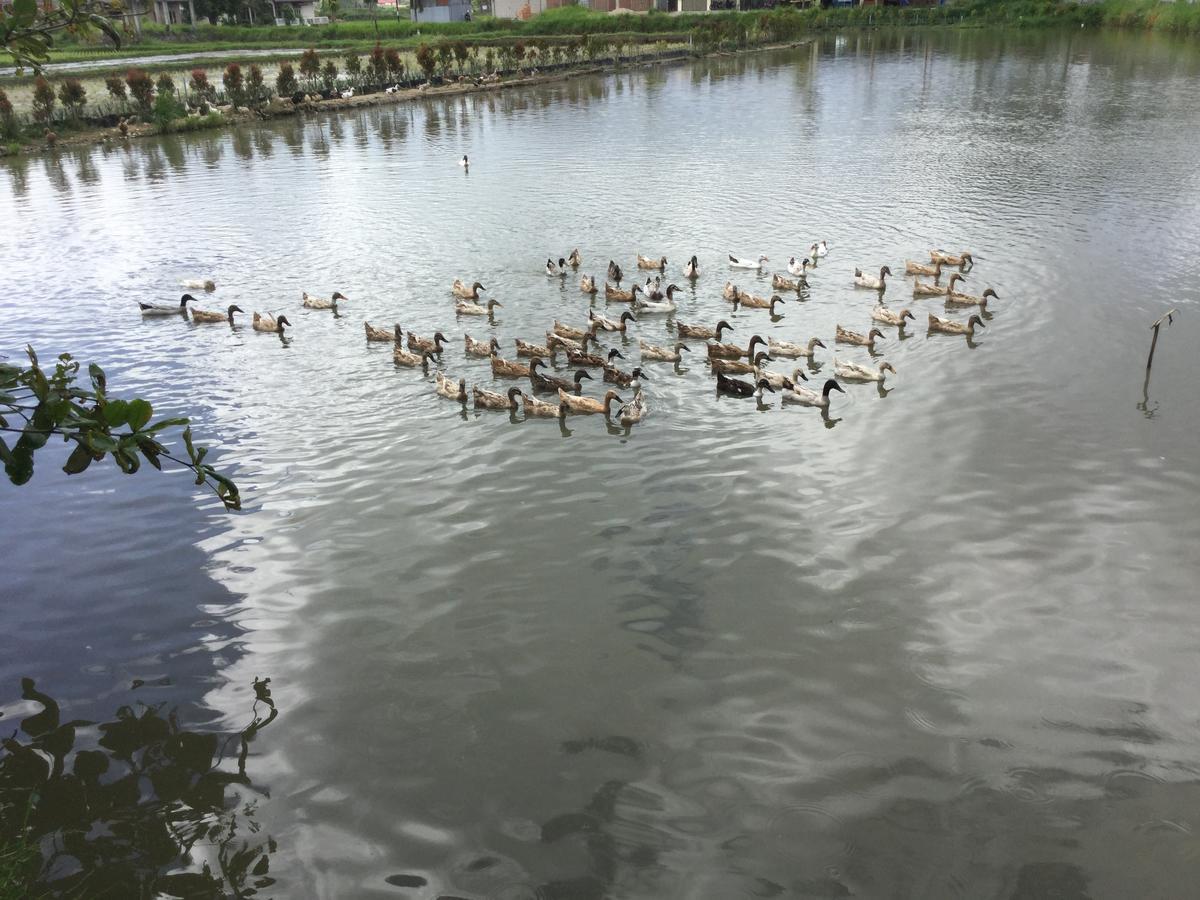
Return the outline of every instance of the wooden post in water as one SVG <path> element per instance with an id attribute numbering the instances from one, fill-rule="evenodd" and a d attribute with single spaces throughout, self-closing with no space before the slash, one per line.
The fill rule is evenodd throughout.
<path id="1" fill-rule="evenodd" d="M 1165 319 L 1169 326 L 1173 321 L 1173 317 L 1178 314 L 1178 309 L 1173 309 L 1166 313 L 1153 323 L 1151 327 L 1153 334 L 1152 342 L 1146 366 L 1147 372 L 1151 369 L 1160 327 Z"/>

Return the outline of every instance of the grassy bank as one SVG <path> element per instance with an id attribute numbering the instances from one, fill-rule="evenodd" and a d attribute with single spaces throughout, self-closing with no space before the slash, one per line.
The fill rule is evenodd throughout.
<path id="1" fill-rule="evenodd" d="M 876 26 L 988 26 L 1023 27 L 1078 26 L 1150 29 L 1182 34 L 1200 34 L 1200 4 L 1149 0 L 1108 0 L 1087 4 L 1049 0 L 963 0 L 936 7 L 851 7 L 802 10 L 783 8 L 767 11 L 684 14 L 607 15 L 575 6 L 550 10 L 526 21 L 483 17 L 471 22 L 417 24 L 409 20 L 382 17 L 377 21 L 345 21 L 323 26 L 283 26 L 213 25 L 203 20 L 195 27 L 175 26 L 170 30 L 148 22 L 140 39 L 129 38 L 119 51 L 104 43 L 63 40 L 51 55 L 51 62 L 95 61 L 99 67 L 124 57 L 265 48 L 275 49 L 364 50 L 378 42 L 386 46 L 415 46 L 421 42 L 464 40 L 479 43 L 538 38 L 576 38 L 622 34 L 645 39 L 661 35 L 677 41 L 682 34 L 701 45 L 746 46 L 765 42 L 794 40 L 815 31 Z"/>

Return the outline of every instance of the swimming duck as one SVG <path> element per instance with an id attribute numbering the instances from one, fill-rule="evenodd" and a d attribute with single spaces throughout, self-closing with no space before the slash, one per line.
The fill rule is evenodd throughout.
<path id="1" fill-rule="evenodd" d="M 639 345 L 642 361 L 664 361 L 677 363 L 681 361 L 681 353 L 685 351 L 690 352 L 690 348 L 681 342 L 677 342 L 673 350 L 649 344 L 643 340 L 639 340 Z"/>
<path id="2" fill-rule="evenodd" d="M 573 268 L 577 268 L 581 265 L 582 259 L 578 248 L 574 248 L 567 258 L 567 264 Z"/>
<path id="3" fill-rule="evenodd" d="M 697 256 L 693 255 L 684 266 L 683 274 L 685 278 L 691 279 L 695 279 L 699 277 L 699 269 Z"/>
<path id="4" fill-rule="evenodd" d="M 811 265 L 810 259 L 806 257 L 799 261 L 794 256 L 789 258 L 787 269 L 789 274 L 802 279 L 806 279 L 807 270 Z"/>
<path id="5" fill-rule="evenodd" d="M 615 332 L 626 333 L 629 322 L 637 322 L 636 317 L 629 311 L 623 312 L 619 320 L 615 321 L 604 316 L 589 311 L 589 320 L 592 324 L 591 327 L 593 331 L 598 327 L 608 332 Z"/>
<path id="6" fill-rule="evenodd" d="M 623 387 L 629 387 L 640 390 L 641 379 L 649 380 L 640 366 L 627 373 L 612 366 L 604 366 L 603 381 L 619 385 Z"/>
<path id="7" fill-rule="evenodd" d="M 647 413 L 648 409 L 643 392 L 638 388 L 632 401 L 624 405 L 618 410 L 617 417 L 622 426 L 627 427 L 641 421 Z"/>
<path id="8" fill-rule="evenodd" d="M 948 293 L 945 298 L 945 303 L 949 306 L 957 306 L 961 307 L 972 306 L 976 306 L 986 310 L 989 298 L 1000 299 L 993 289 L 989 287 L 984 290 L 982 296 L 976 296 L 953 292 Z M 197 311 L 193 310 L 193 317 Z"/>
<path id="9" fill-rule="evenodd" d="M 956 272 L 950 275 L 947 285 L 939 285 L 927 282 L 915 281 L 913 287 L 913 296 L 944 296 L 954 291 L 954 287 L 957 281 L 962 280 L 966 280 L 964 276 Z"/>
<path id="10" fill-rule="evenodd" d="M 767 341 L 759 335 L 753 335 L 749 341 L 746 349 L 732 344 L 711 343 L 706 345 L 708 358 L 726 358 L 737 359 L 743 357 L 752 358 L 756 344 L 766 345 Z"/>
<path id="11" fill-rule="evenodd" d="M 513 387 L 508 390 L 507 395 L 485 390 L 473 385 L 472 390 L 473 404 L 474 408 L 503 409 L 516 410 L 518 406 L 517 397 L 521 396 L 523 391 L 518 387 Z"/>
<path id="12" fill-rule="evenodd" d="M 925 264 L 910 260 L 906 260 L 905 274 L 914 275 L 929 275 L 934 276 L 935 280 L 939 279 L 941 274 L 942 264 L 940 260 L 931 265 Z"/>
<path id="13" fill-rule="evenodd" d="M 142 316 L 187 315 L 186 303 L 191 302 L 197 302 L 195 297 L 190 294 L 184 294 L 177 305 L 169 305 L 138 302 Z"/>
<path id="14" fill-rule="evenodd" d="M 190 310 L 192 321 L 198 323 L 210 323 L 227 322 L 231 325 L 234 325 L 233 313 L 242 313 L 243 311 L 239 306 L 231 304 L 224 313 L 217 311 L 209 311 L 193 308 Z"/>
<path id="15" fill-rule="evenodd" d="M 782 276 L 778 274 L 773 274 L 772 279 L 772 288 L 776 290 L 792 291 L 799 292 L 803 289 L 808 287 L 806 278 L 802 277 L 794 280 Z"/>
<path id="16" fill-rule="evenodd" d="M 865 274 L 859 269 L 855 269 L 854 283 L 856 287 L 874 290 L 882 292 L 886 289 L 885 277 L 892 274 L 888 266 L 882 266 L 880 270 L 880 274 L 878 278 Z"/>
<path id="17" fill-rule="evenodd" d="M 676 323 L 677 332 L 679 337 L 686 337 L 702 339 L 710 339 L 715 338 L 718 342 L 722 338 L 722 330 L 735 330 L 727 321 L 722 319 L 718 321 L 715 328 L 699 325 L 691 325 L 680 322 Z"/>
<path id="18" fill-rule="evenodd" d="M 529 377 L 530 369 L 528 365 L 503 359 L 498 356 L 491 356 L 491 368 L 494 377 L 505 377 L 520 378 Z"/>
<path id="19" fill-rule="evenodd" d="M 548 277 L 556 277 L 568 275 L 565 259 L 560 258 L 557 264 L 551 259 L 547 259 L 545 272 Z"/>
<path id="20" fill-rule="evenodd" d="M 522 398 L 525 415 L 529 417 L 565 418 L 567 407 L 565 403 L 547 403 L 529 395 L 523 394 Z"/>
<path id="21" fill-rule="evenodd" d="M 556 351 L 550 347 L 545 345 L 539 345 L 516 338 L 514 341 L 517 355 L 520 357 L 536 357 L 553 360 Z"/>
<path id="22" fill-rule="evenodd" d="M 660 270 L 665 270 L 667 263 L 667 258 L 663 256 L 657 260 L 637 254 L 637 266 L 639 269 Z"/>
<path id="23" fill-rule="evenodd" d="M 754 309 L 768 309 L 773 317 L 777 315 L 775 306 L 778 304 L 782 304 L 786 302 L 778 295 L 773 295 L 769 300 L 755 295 L 747 294 L 740 298 L 740 305 L 745 308 Z"/>
<path id="24" fill-rule="evenodd" d="M 440 356 L 442 352 L 442 346 L 447 340 L 439 330 L 432 338 L 422 338 L 409 331 L 407 335 L 407 346 L 410 351 L 419 352 L 428 352 L 434 355 Z"/>
<path id="25" fill-rule="evenodd" d="M 585 370 L 581 369 L 577 370 L 573 382 L 553 376 L 544 375 L 536 370 L 545 363 L 539 358 L 533 358 L 529 364 L 531 385 L 534 391 L 545 392 L 552 392 L 558 390 L 572 391 L 577 395 L 581 394 L 583 379 L 593 380 L 591 375 Z"/>
<path id="26" fill-rule="evenodd" d="M 553 333 L 576 340 L 581 340 L 591 332 L 591 326 L 587 329 L 582 329 L 567 325 L 555 320 L 552 329 Z"/>
<path id="27" fill-rule="evenodd" d="M 368 323 L 364 322 L 366 337 L 367 342 L 392 342 L 400 344 L 402 331 L 400 326 L 397 322 L 392 330 L 372 326 Z"/>
<path id="28" fill-rule="evenodd" d="M 767 256 L 761 255 L 757 260 L 742 258 L 729 254 L 728 257 L 730 267 L 752 269 L 761 269 L 764 263 L 770 260 Z"/>
<path id="29" fill-rule="evenodd" d="M 486 289 L 480 282 L 476 281 L 471 286 L 467 286 L 461 279 L 455 279 L 451 287 L 452 292 L 456 297 L 464 299 L 473 300 L 479 299 L 480 291 L 485 291 Z"/>
<path id="30" fill-rule="evenodd" d="M 737 302 L 742 298 L 750 294 L 736 287 L 731 281 L 727 281 L 724 286 L 722 292 L 722 298 L 727 301 L 733 302 Z"/>
<path id="31" fill-rule="evenodd" d="M 867 347 L 873 351 L 876 338 L 883 339 L 884 335 L 878 329 L 872 328 L 870 332 L 865 336 L 860 333 L 844 329 L 840 324 L 836 326 L 835 342 Z"/>
<path id="32" fill-rule="evenodd" d="M 767 351 L 759 351 L 753 361 L 745 361 L 720 358 L 713 358 L 709 360 L 712 373 L 735 374 L 749 374 L 754 373 L 760 369 L 764 362 L 773 360 Z"/>
<path id="33" fill-rule="evenodd" d="M 845 393 L 838 382 L 833 379 L 827 379 L 820 393 L 810 389 L 797 386 L 791 390 L 782 392 L 781 397 L 784 403 L 791 403 L 828 410 L 830 403 L 830 392 L 834 390 Z"/>
<path id="34" fill-rule="evenodd" d="M 807 375 L 799 368 L 794 368 L 790 377 L 782 373 L 776 373 L 757 370 L 757 378 L 768 380 L 769 385 L 777 390 L 792 390 L 799 382 L 808 380 Z"/>
<path id="35" fill-rule="evenodd" d="M 469 356 L 482 357 L 490 357 L 497 356 L 500 350 L 499 341 L 494 337 L 489 340 L 485 341 L 478 340 L 473 338 L 468 334 L 464 334 L 465 354 Z"/>
<path id="36" fill-rule="evenodd" d="M 951 255 L 939 250 L 929 250 L 930 258 L 932 263 L 940 262 L 946 265 L 957 266 L 961 267 L 969 264 L 973 266 L 973 259 L 972 254 L 968 251 L 963 251 L 957 255 Z"/>
<path id="37" fill-rule="evenodd" d="M 646 300 L 638 300 L 637 307 L 639 313 L 665 313 L 675 311 L 678 307 L 673 298 L 673 294 L 679 288 L 674 284 L 670 284 L 666 290 L 666 299 L 657 302 Z"/>
<path id="38" fill-rule="evenodd" d="M 734 378 L 727 378 L 724 374 L 717 372 L 717 391 L 735 396 L 744 397 L 753 396 L 761 401 L 764 391 L 775 393 L 775 390 L 766 379 L 760 379 L 754 384 Z"/>
<path id="39" fill-rule="evenodd" d="M 814 336 L 804 345 L 783 341 L 777 341 L 772 338 L 767 341 L 767 349 L 772 356 L 791 358 L 805 358 L 812 359 L 814 355 L 814 349 L 818 347 L 825 348 L 824 343 Z"/>
<path id="40" fill-rule="evenodd" d="M 409 367 L 415 367 L 419 366 L 423 368 L 431 361 L 433 361 L 433 355 L 427 352 L 415 352 L 407 351 L 397 344 L 393 351 L 393 362 L 397 365 Z"/>
<path id="41" fill-rule="evenodd" d="M 586 275 L 581 278 L 580 285 L 580 291 L 585 294 L 595 295 L 598 291 L 594 276 Z"/>
<path id="42" fill-rule="evenodd" d="M 560 388 L 558 394 L 561 403 L 565 405 L 572 412 L 579 414 L 603 414 L 608 418 L 611 414 L 611 407 L 613 402 L 624 402 L 616 390 L 611 389 L 606 392 L 603 400 L 572 394 Z"/>
<path id="43" fill-rule="evenodd" d="M 467 154 L 464 154 L 458 162 L 458 166 L 465 168 L 469 168 L 469 159 Z"/>
<path id="44" fill-rule="evenodd" d="M 822 240 L 810 246 L 810 253 L 815 258 L 822 258 L 828 255 L 828 246 L 826 240 Z"/>
<path id="45" fill-rule="evenodd" d="M 291 323 L 287 320 L 286 316 L 280 315 L 277 318 L 269 314 L 261 314 L 255 311 L 252 317 L 252 326 L 254 330 L 264 332 L 272 332 L 282 334 L 285 326 L 290 327 Z"/>
<path id="46" fill-rule="evenodd" d="M 642 290 L 641 286 L 637 284 L 632 285 L 630 291 L 625 291 L 606 282 L 605 285 L 605 297 L 606 301 L 615 302 L 633 302 L 638 292 Z"/>
<path id="47" fill-rule="evenodd" d="M 602 368 L 612 364 L 615 359 L 625 359 L 618 349 L 614 348 L 609 350 L 606 358 L 595 354 L 588 354 L 586 350 L 581 352 L 567 351 L 568 365 L 585 366 L 597 368 Z"/>
<path id="48" fill-rule="evenodd" d="M 475 304 L 469 301 L 460 299 L 456 301 L 456 314 L 461 315 L 483 315 L 492 316 L 495 307 L 502 307 L 501 303 L 494 299 L 489 299 L 486 305 Z"/>
<path id="49" fill-rule="evenodd" d="M 610 260 L 607 270 L 607 278 L 619 285 L 623 277 L 622 271 L 619 265 L 612 260 Z"/>
<path id="50" fill-rule="evenodd" d="M 187 290 L 203 290 L 210 293 L 216 291 L 216 286 L 214 281 L 210 279 L 186 279 L 179 282 L 180 286 Z"/>
<path id="51" fill-rule="evenodd" d="M 891 309 L 881 303 L 873 309 L 871 317 L 873 321 L 892 326 L 903 327 L 906 319 L 915 320 L 915 318 L 909 309 L 905 308 L 898 312 Z"/>
<path id="52" fill-rule="evenodd" d="M 936 332 L 974 337 L 975 327 L 982 328 L 986 327 L 979 315 L 971 315 L 966 324 L 951 320 L 940 318 L 930 313 L 928 323 L 928 333 Z"/>
<path id="53" fill-rule="evenodd" d="M 894 367 L 888 362 L 884 361 L 879 364 L 878 369 L 874 369 L 856 363 L 835 359 L 834 364 L 835 375 L 843 380 L 865 382 L 883 382 L 886 372 L 896 373 Z"/>
<path id="54" fill-rule="evenodd" d="M 643 295 L 648 299 L 654 301 L 658 301 L 662 299 L 664 295 L 661 289 L 661 274 L 652 279 L 648 277 L 643 288 Z"/>
<path id="55" fill-rule="evenodd" d="M 306 291 L 302 293 L 302 306 L 306 308 L 313 309 L 324 310 L 329 309 L 336 310 L 339 301 L 348 301 L 348 298 L 339 292 L 335 291 L 329 299 L 321 298 L 309 295 Z"/>
<path id="56" fill-rule="evenodd" d="M 596 336 L 594 331 L 589 331 L 585 336 L 585 338 L 578 341 L 550 332 L 546 333 L 547 346 L 552 349 L 559 348 L 568 351 L 582 352 L 584 349 L 584 341 L 589 339 L 594 341 Z"/>
<path id="57" fill-rule="evenodd" d="M 436 390 L 439 395 L 462 403 L 466 403 L 467 397 L 465 379 L 460 379 L 456 381 L 452 378 L 439 371 L 436 374 Z"/>

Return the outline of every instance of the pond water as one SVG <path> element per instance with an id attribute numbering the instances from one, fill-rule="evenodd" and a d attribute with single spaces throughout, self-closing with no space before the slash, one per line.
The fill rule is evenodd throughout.
<path id="1" fill-rule="evenodd" d="M 1200 872 L 1197 555 L 1200 504 L 1194 251 L 1200 239 L 1198 48 L 1142 35 L 945 33 L 827 37 L 798 52 L 749 56 L 6 163 L 0 170 L 1 351 L 69 352 L 105 364 L 112 389 L 148 397 L 160 413 L 185 414 L 244 491 L 246 511 L 228 515 L 186 477 L 96 470 L 68 480 L 48 457 L 28 487 L 0 486 L 5 536 L 0 712 L 19 713 L 19 678 L 30 675 L 73 715 L 98 717 L 125 703 L 176 704 L 189 721 L 242 728 L 255 676 L 270 676 L 280 715 L 249 758 L 262 828 L 277 841 L 275 896 L 550 898 L 1187 896 Z M 634 254 L 667 255 L 684 321 L 731 321 L 731 340 L 824 338 L 809 380 L 818 387 L 831 372 L 836 324 L 867 331 L 874 295 L 853 288 L 851 270 L 891 265 L 888 303 L 914 308 L 916 324 L 876 348 L 899 372 L 886 386 L 846 384 L 829 412 L 716 397 L 697 340 L 683 365 L 647 364 L 650 417 L 628 432 L 587 416 L 557 422 L 462 410 L 363 336 L 363 320 L 449 336 L 445 370 L 490 387 L 487 363 L 463 357 L 462 336 L 539 339 L 555 319 L 582 324 L 589 306 L 576 281 L 546 278 L 543 262 L 579 246 L 585 272 L 602 277 L 609 257 L 633 273 Z M 903 265 L 934 247 L 974 252 L 967 288 L 1000 294 L 976 340 L 926 335 L 927 312 L 965 319 L 935 299 L 911 300 Z M 177 299 L 179 279 L 209 276 L 220 286 L 202 305 L 286 312 L 291 338 L 139 316 L 135 301 Z M 721 300 L 725 280 L 769 295 L 768 274 L 730 273 L 725 254 L 769 255 L 768 273 L 821 237 L 832 249 L 778 319 Z M 448 283 L 477 277 L 503 305 L 494 322 L 456 317 Z M 634 366 L 639 338 L 666 345 L 670 318 L 645 316 L 618 346 Z M 1152 381 L 1143 383 L 1150 322 L 1174 306 L 1183 316 L 1160 336 Z M 300 309 L 300 291 L 347 294 L 340 316 Z M 692 253 L 703 269 L 693 288 L 679 270 Z M 837 356 L 867 362 L 866 350 L 837 347 Z"/>

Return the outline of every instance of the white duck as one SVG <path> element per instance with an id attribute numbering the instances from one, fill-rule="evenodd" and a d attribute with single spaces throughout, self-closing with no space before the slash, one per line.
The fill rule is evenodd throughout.
<path id="1" fill-rule="evenodd" d="M 865 274 L 859 269 L 855 269 L 854 283 L 856 287 L 861 288 L 874 290 L 882 292 L 886 286 L 885 278 L 892 274 L 890 268 L 886 265 L 881 267 L 879 278 Z"/>
<path id="2" fill-rule="evenodd" d="M 188 290 L 203 290 L 210 293 L 216 290 L 216 286 L 214 281 L 210 279 L 186 279 L 179 282 L 180 286 Z"/>
<path id="3" fill-rule="evenodd" d="M 906 319 L 915 321 L 915 317 L 909 309 L 905 308 L 898 312 L 891 309 L 881 303 L 873 309 L 871 317 L 873 321 L 892 326 L 903 327 Z"/>
<path id="4" fill-rule="evenodd" d="M 781 391 L 781 396 L 784 403 L 795 403 L 799 405 L 828 410 L 830 403 L 830 393 L 834 390 L 844 393 L 844 391 L 835 379 L 827 379 L 820 393 L 811 389 L 797 386 L 790 391 Z"/>
<path id="5" fill-rule="evenodd" d="M 501 303 L 494 299 L 489 299 L 486 305 L 477 304 L 470 301 L 461 299 L 456 301 L 456 314 L 463 315 L 492 316 L 495 307 L 502 307 Z"/>
<path id="6" fill-rule="evenodd" d="M 828 255 L 828 246 L 826 240 L 822 240 L 810 246 L 810 253 L 815 258 L 822 258 Z"/>
<path id="7" fill-rule="evenodd" d="M 756 269 L 761 269 L 764 263 L 768 262 L 769 258 L 765 255 L 761 255 L 755 260 L 737 257 L 729 253 L 728 257 L 730 266 L 735 268 Z"/>
<path id="8" fill-rule="evenodd" d="M 347 297 L 336 290 L 329 299 L 321 298 L 309 295 L 306 291 L 302 293 L 302 307 L 321 310 L 332 309 L 336 310 L 339 301 L 348 301 Z"/>
<path id="9" fill-rule="evenodd" d="M 618 410 L 617 417 L 621 425 L 626 427 L 641 421 L 645 416 L 648 410 L 643 391 L 639 387 L 632 401 L 624 405 Z"/>
<path id="10" fill-rule="evenodd" d="M 569 268 L 564 258 L 559 258 L 557 265 L 551 258 L 546 261 L 545 274 L 549 277 L 558 277 L 567 276 Z"/>
<path id="11" fill-rule="evenodd" d="M 789 274 L 797 277 L 806 277 L 807 271 L 811 264 L 810 258 L 806 257 L 799 261 L 794 257 L 790 257 L 787 266 L 787 270 Z"/>
<path id="12" fill-rule="evenodd" d="M 812 337 L 805 346 L 789 342 L 768 339 L 767 345 L 769 354 L 773 356 L 791 358 L 803 358 L 812 359 L 816 347 L 826 348 L 820 338 Z"/>
<path id="13" fill-rule="evenodd" d="M 186 315 L 188 302 L 197 302 L 195 297 L 190 294 L 183 294 L 178 304 L 156 304 L 138 302 L 142 316 L 155 316 Z"/>
<path id="14" fill-rule="evenodd" d="M 469 168 L 469 159 L 467 154 L 464 154 L 458 162 L 458 166 L 465 168 Z"/>
<path id="15" fill-rule="evenodd" d="M 700 273 L 697 256 L 693 255 L 687 262 L 684 267 L 683 273 L 685 278 L 692 279 L 698 278 Z"/>
<path id="16" fill-rule="evenodd" d="M 636 308 L 640 313 L 667 313 L 675 311 L 678 307 L 673 298 L 673 294 L 679 288 L 674 284 L 670 284 L 666 290 L 666 298 L 661 301 L 651 301 L 638 299 Z"/>
<path id="17" fill-rule="evenodd" d="M 834 369 L 837 377 L 848 381 L 871 382 L 883 382 L 886 372 L 896 373 L 894 367 L 888 362 L 884 361 L 879 364 L 878 369 L 874 369 L 855 363 L 841 360 L 834 358 Z"/>

